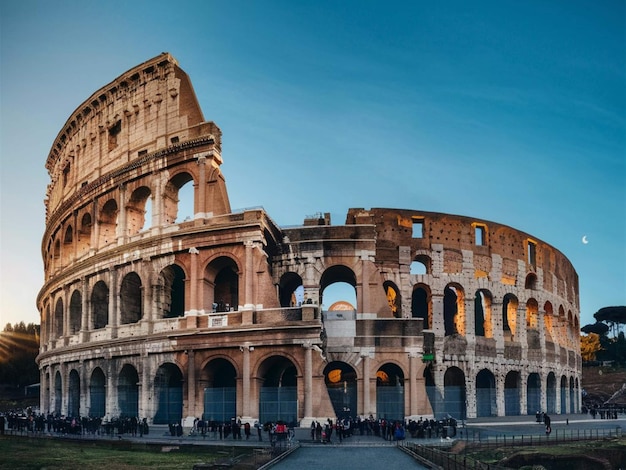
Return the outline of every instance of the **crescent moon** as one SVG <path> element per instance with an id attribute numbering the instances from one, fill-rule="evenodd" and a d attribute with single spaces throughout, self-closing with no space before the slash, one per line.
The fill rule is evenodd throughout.
<path id="1" fill-rule="evenodd" d="M 584 244 L 588 244 L 589 242 L 586 235 L 585 234 L 582 238 L 582 243 Z"/>

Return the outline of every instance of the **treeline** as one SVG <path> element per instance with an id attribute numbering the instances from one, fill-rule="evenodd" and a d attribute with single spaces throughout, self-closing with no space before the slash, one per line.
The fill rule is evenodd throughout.
<path id="1" fill-rule="evenodd" d="M 583 360 L 588 362 L 601 361 L 609 361 L 616 365 L 622 366 L 626 366 L 626 336 L 624 329 L 626 326 L 626 306 L 601 307 L 594 315 L 596 323 L 585 325 L 580 330 L 588 336 L 581 337 L 581 349 Z"/>
<path id="2" fill-rule="evenodd" d="M 0 332 L 0 385 L 9 388 L 21 388 L 29 384 L 39 383 L 40 379 L 39 372 L 35 359 L 39 351 L 40 325 L 21 322 L 13 325 L 7 324 L 2 332 Z"/>

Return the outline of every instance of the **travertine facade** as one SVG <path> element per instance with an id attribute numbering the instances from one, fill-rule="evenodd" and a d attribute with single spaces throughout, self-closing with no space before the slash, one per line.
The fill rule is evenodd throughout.
<path id="1" fill-rule="evenodd" d="M 46 163 L 51 180 L 47 192 L 46 228 L 42 246 L 46 280 L 37 300 L 42 320 L 40 356 L 42 410 L 67 415 L 114 417 L 128 414 L 160 423 L 203 417 L 210 420 L 284 420 L 308 425 L 312 419 L 351 415 L 396 418 L 451 414 L 455 417 L 576 411 L 580 406 L 579 298 L 577 274 L 568 260 L 556 249 L 527 234 L 493 222 L 424 211 L 385 209 L 350 209 L 344 226 L 332 226 L 328 216 L 307 218 L 301 228 L 279 228 L 261 208 L 232 213 L 222 172 L 221 132 L 213 122 L 205 122 L 189 79 L 169 54 L 163 54 L 128 71 L 92 95 L 72 114 L 55 140 Z M 323 291 L 337 281 L 352 285 L 357 296 L 355 309 L 321 311 Z M 193 217 L 180 221 L 180 193 L 193 186 Z"/>

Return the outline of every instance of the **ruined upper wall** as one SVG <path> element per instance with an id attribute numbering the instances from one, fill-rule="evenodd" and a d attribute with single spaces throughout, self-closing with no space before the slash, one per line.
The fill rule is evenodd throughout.
<path id="1" fill-rule="evenodd" d="M 49 217 L 68 196 L 101 177 L 149 154 L 175 144 L 193 139 L 209 133 L 213 136 L 218 150 L 221 146 L 221 131 L 212 123 L 204 123 L 204 119 L 189 78 L 170 54 L 164 53 L 131 69 L 94 93 L 74 111 L 57 136 L 46 161 L 46 167 L 51 179 L 46 196 L 46 212 Z"/>
<path id="2" fill-rule="evenodd" d="M 348 211 L 346 224 L 374 224 L 376 228 L 376 262 L 396 264 L 400 247 L 410 247 L 413 259 L 420 250 L 424 252 L 432 250 L 433 245 L 442 245 L 444 252 L 443 273 L 460 273 L 463 269 L 463 251 L 472 252 L 476 277 L 488 276 L 492 269 L 493 255 L 499 255 L 502 260 L 502 278 L 497 280 L 507 284 L 523 284 L 524 279 L 519 279 L 519 262 L 525 263 L 527 273 L 537 273 L 542 270 L 543 289 L 556 293 L 574 304 L 579 306 L 578 276 L 572 264 L 559 250 L 531 235 L 508 226 L 485 220 L 449 214 L 402 209 L 376 208 L 369 209 L 353 208 Z"/>

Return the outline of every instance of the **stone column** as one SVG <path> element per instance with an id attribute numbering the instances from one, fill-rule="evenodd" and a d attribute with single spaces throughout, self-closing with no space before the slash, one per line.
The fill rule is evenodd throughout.
<path id="1" fill-rule="evenodd" d="M 248 345 L 244 345 L 242 348 L 243 355 L 242 366 L 242 393 L 243 397 L 241 415 L 244 420 L 251 420 L 250 399 L 251 395 L 250 391 L 251 387 L 250 378 L 250 352 L 252 348 Z"/>
<path id="2" fill-rule="evenodd" d="M 139 419 L 141 420 L 145 417 L 152 416 L 150 404 L 151 400 L 151 388 L 150 384 L 151 380 L 151 370 L 150 357 L 147 352 L 143 351 L 142 356 L 143 362 L 141 374 L 141 385 L 140 402 L 138 406 Z"/>
<path id="3" fill-rule="evenodd" d="M 362 354 L 363 362 L 363 407 L 362 414 L 367 417 L 372 411 L 370 391 L 370 358 L 369 354 Z"/>
<path id="4" fill-rule="evenodd" d="M 92 217 L 92 226 L 90 244 L 90 249 L 89 251 L 90 255 L 93 255 L 99 247 L 100 225 L 98 218 L 97 201 L 94 200 L 91 213 Z"/>
<path id="5" fill-rule="evenodd" d="M 505 397 L 505 377 L 496 370 L 492 371 L 495 374 L 496 398 L 497 416 L 506 416 Z"/>
<path id="6" fill-rule="evenodd" d="M 249 310 L 254 310 L 254 295 L 253 290 L 254 258 L 253 249 L 255 245 L 255 242 L 249 240 L 244 242 L 245 250 L 245 264 L 246 268 L 244 274 L 244 309 Z"/>
<path id="7" fill-rule="evenodd" d="M 106 395 L 105 399 L 106 401 L 105 418 L 109 420 L 119 414 L 117 406 L 117 402 L 118 398 L 117 389 L 115 386 L 118 380 L 114 380 L 114 360 L 110 357 L 105 357 L 106 361 Z"/>
<path id="8" fill-rule="evenodd" d="M 305 356 L 304 371 L 304 418 L 308 423 L 312 418 L 312 408 L 313 410 L 312 401 L 313 397 L 312 396 L 312 346 L 310 342 L 303 344 Z"/>
<path id="9" fill-rule="evenodd" d="M 119 188 L 119 214 L 118 212 L 116 231 L 117 244 L 120 245 L 124 244 L 128 234 L 127 229 L 127 224 L 126 215 L 127 211 L 126 204 L 126 185 L 120 185 Z"/>
<path id="10" fill-rule="evenodd" d="M 361 282 L 361 293 L 359 301 L 357 307 L 357 311 L 362 313 L 371 312 L 369 285 L 369 259 L 368 252 L 363 250 L 361 253 L 361 265 L 362 269 Z"/>
<path id="11" fill-rule="evenodd" d="M 80 332 L 81 342 L 87 342 L 89 338 L 89 332 L 91 328 L 91 316 L 89 310 L 90 303 L 88 299 L 89 289 L 87 278 L 83 277 L 81 280 L 81 327 Z"/>
<path id="12" fill-rule="evenodd" d="M 195 202 L 197 201 L 197 207 L 194 207 L 194 219 L 197 217 L 207 218 L 206 209 L 206 188 L 207 184 L 206 177 L 206 161 L 207 153 L 203 153 L 201 154 L 195 155 L 199 169 L 198 184 L 197 198 Z"/>
<path id="13" fill-rule="evenodd" d="M 117 284 L 117 272 L 115 268 L 111 268 L 109 271 L 109 290 L 108 319 L 108 326 L 110 327 L 112 339 L 117 338 L 117 331 L 119 323 L 119 288 Z"/>
<path id="14" fill-rule="evenodd" d="M 195 355 L 195 350 L 188 350 L 187 353 L 188 360 L 187 369 L 187 399 L 188 405 L 187 407 L 188 415 L 192 420 L 192 425 L 195 417 L 196 399 L 196 378 Z"/>
<path id="15" fill-rule="evenodd" d="M 419 352 L 410 352 L 409 357 L 409 416 L 416 417 L 419 411 L 418 398 L 418 380 L 417 373 L 419 361 L 418 360 L 419 356 Z"/>

